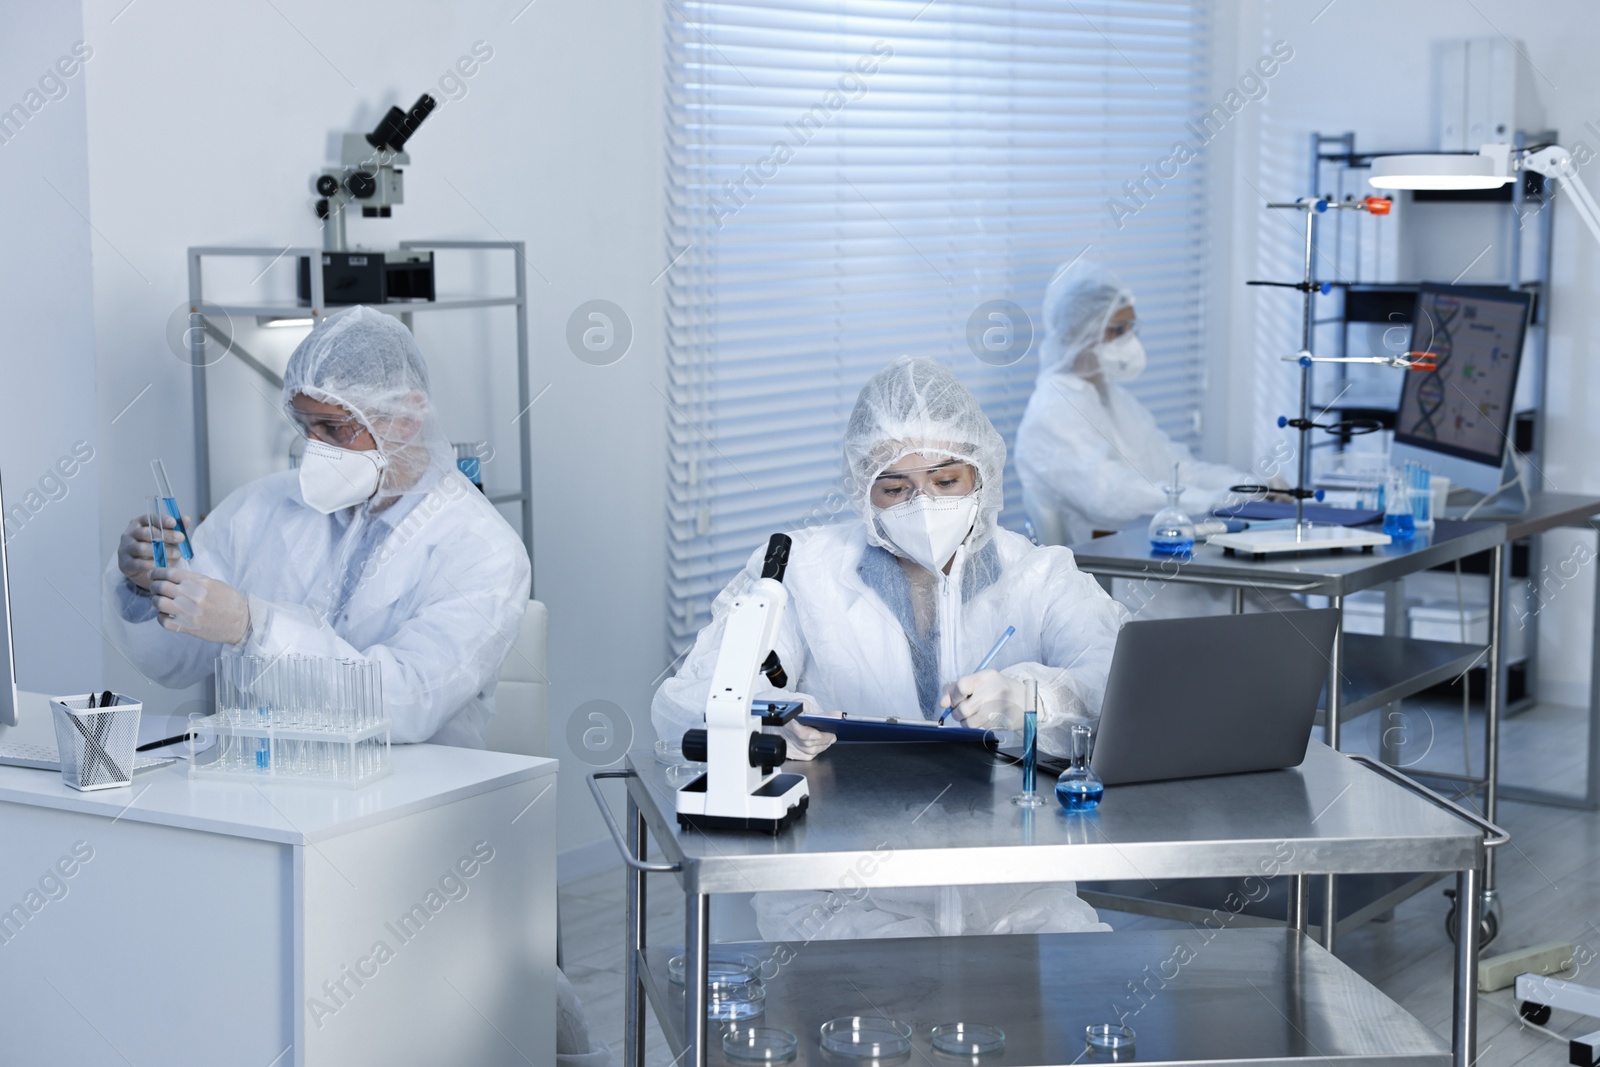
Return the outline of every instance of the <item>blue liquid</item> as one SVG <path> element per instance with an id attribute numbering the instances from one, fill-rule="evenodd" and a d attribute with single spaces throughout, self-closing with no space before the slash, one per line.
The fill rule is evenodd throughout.
<path id="1" fill-rule="evenodd" d="M 1102 800 L 1104 792 L 1104 785 L 1083 781 L 1072 781 L 1068 782 L 1058 782 L 1055 791 L 1056 797 L 1062 808 L 1069 812 L 1086 812 L 1094 810 Z"/>
<path id="2" fill-rule="evenodd" d="M 193 560 L 193 555 L 181 513 L 175 498 L 169 497 L 162 498 L 163 505 L 169 516 L 177 522 L 177 530 L 184 535 L 184 539 L 178 547 L 184 560 Z M 157 565 L 166 566 L 165 561 Z"/>
<path id="3" fill-rule="evenodd" d="M 1392 515 L 1386 514 L 1383 521 L 1382 529 L 1385 534 L 1398 541 L 1409 541 L 1415 538 L 1415 525 L 1413 516 L 1409 514 Z"/>
<path id="4" fill-rule="evenodd" d="M 153 557 L 153 563 L 155 568 L 164 568 L 168 566 L 166 550 L 166 546 L 163 540 L 158 538 L 151 541 Z"/>
<path id="5" fill-rule="evenodd" d="M 1159 541 L 1152 539 L 1151 543 L 1152 551 L 1162 555 L 1188 555 L 1192 553 L 1194 542 L 1192 538 Z"/>

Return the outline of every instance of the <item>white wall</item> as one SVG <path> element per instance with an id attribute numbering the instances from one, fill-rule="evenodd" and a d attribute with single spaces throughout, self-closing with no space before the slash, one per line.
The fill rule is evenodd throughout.
<path id="1" fill-rule="evenodd" d="M 6 498 L 5 531 L 16 633 L 17 677 L 22 688 L 58 693 L 81 692 L 105 685 L 99 624 L 97 576 L 100 550 L 97 491 L 106 458 L 99 444 L 91 293 L 90 193 L 86 170 L 85 73 L 71 52 L 85 36 L 78 6 L 5 0 L 0 6 L 0 201 L 7 205 L 0 270 L 0 313 L 7 325 L 0 390 L 0 470 Z"/>
<path id="2" fill-rule="evenodd" d="M 194 244 L 315 245 L 321 233 L 308 208 L 311 180 L 328 157 L 334 133 L 371 127 L 389 104 L 407 106 L 425 89 L 444 103 L 411 140 L 405 204 L 387 222 L 353 220 L 350 240 L 378 248 L 411 237 L 527 241 L 533 392 L 549 389 L 530 411 L 535 462 L 535 594 L 551 608 L 552 753 L 562 759 L 562 845 L 598 840 L 603 831 L 566 738 L 569 713 L 587 700 L 609 701 L 646 734 L 651 683 L 665 666 L 664 478 L 660 284 L 663 257 L 659 4 L 653 0 L 586 0 L 582 3 L 495 2 L 223 5 L 194 0 L 126 6 L 126 0 L 86 0 L 84 21 L 97 53 L 89 69 L 88 113 L 93 220 L 105 240 L 94 267 L 106 491 L 99 546 L 108 553 L 149 481 L 148 458 L 164 456 L 182 494 L 193 492 L 188 367 L 168 349 L 168 315 L 187 303 L 185 248 Z M 452 437 L 496 439 L 496 459 L 485 468 L 490 485 L 514 483 L 516 457 L 509 311 L 417 319 Z M 213 432 L 249 438 L 245 447 L 219 446 L 219 482 L 243 478 L 244 458 L 274 430 L 270 389 L 226 367 L 212 414 Z M 613 367 L 579 362 L 564 343 L 566 318 L 579 303 L 599 296 L 626 308 L 636 332 L 631 352 Z M 505 276 L 460 258 L 441 261 L 441 291 L 510 285 Z M 479 40 L 494 50 L 456 101 L 448 98 L 439 78 Z M 258 267 L 215 276 L 232 300 L 281 289 L 281 265 L 253 284 Z M 276 340 L 275 359 L 285 358 L 292 337 Z M 617 757 L 589 752 L 589 765 Z M 168 694 L 169 706 L 193 695 Z"/>
<path id="3" fill-rule="evenodd" d="M 1506 34 L 1521 41 L 1533 67 L 1547 125 L 1557 130 L 1570 148 L 1579 139 L 1595 150 L 1600 143 L 1585 122 L 1600 124 L 1600 66 L 1594 62 L 1593 42 L 1600 37 L 1600 6 L 1568 0 L 1477 0 L 1469 4 L 1433 2 L 1404 4 L 1366 0 L 1239 0 L 1236 41 L 1244 54 L 1280 39 L 1291 43 L 1296 56 L 1273 81 L 1267 99 L 1245 116 L 1237 146 L 1238 186 L 1216 192 L 1234 213 L 1229 348 L 1232 356 L 1228 447 L 1235 460 L 1259 446 L 1266 420 L 1277 413 L 1294 375 L 1266 365 L 1256 353 L 1293 343 L 1298 331 L 1298 306 L 1293 298 L 1243 287 L 1248 277 L 1298 276 L 1294 232 L 1260 206 L 1264 198 L 1294 198 L 1307 189 L 1310 132 L 1356 131 L 1358 148 L 1404 150 L 1434 147 L 1432 43 L 1438 39 Z M 1592 416 L 1600 397 L 1600 372 L 1594 368 L 1591 338 L 1600 333 L 1600 304 L 1592 298 L 1600 273 L 1600 248 L 1558 197 L 1553 250 L 1545 487 L 1570 492 L 1600 492 L 1600 470 L 1591 460 L 1600 447 L 1600 426 Z M 1540 629 L 1545 694 L 1569 702 L 1586 701 L 1590 594 L 1576 585 L 1550 598 Z M 1547 561 L 1566 559 L 1576 536 L 1562 533 L 1546 538 Z M 1585 173 L 1591 189 L 1600 184 L 1594 173 Z M 1476 247 L 1458 266 L 1466 270 Z"/>

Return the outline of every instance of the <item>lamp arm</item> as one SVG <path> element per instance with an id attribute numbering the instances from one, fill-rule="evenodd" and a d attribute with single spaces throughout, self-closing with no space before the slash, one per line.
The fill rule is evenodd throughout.
<path id="1" fill-rule="evenodd" d="M 1578 173 L 1578 169 L 1569 152 L 1560 146 L 1551 146 L 1527 155 L 1521 162 L 1521 168 L 1558 180 L 1570 196 L 1574 207 L 1596 241 L 1600 243 L 1600 208 Z"/>

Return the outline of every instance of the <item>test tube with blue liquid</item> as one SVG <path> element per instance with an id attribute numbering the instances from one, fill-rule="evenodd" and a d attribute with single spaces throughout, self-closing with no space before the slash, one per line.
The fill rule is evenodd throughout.
<path id="1" fill-rule="evenodd" d="M 163 461 L 153 458 L 151 465 L 156 482 L 162 510 L 175 521 L 177 531 L 184 536 L 179 545 L 179 550 L 184 560 L 193 560 L 193 555 L 181 511 L 176 500 Z M 164 562 L 157 566 L 165 566 Z"/>
<path id="2" fill-rule="evenodd" d="M 158 498 L 146 497 L 147 510 L 146 523 L 153 531 L 151 544 L 154 568 L 166 568 L 168 563 L 163 530 L 161 503 Z"/>
<path id="3" fill-rule="evenodd" d="M 1025 683 L 1023 755 L 1023 791 L 1011 797 L 1012 804 L 1025 808 L 1035 808 L 1043 806 L 1045 801 L 1036 789 L 1037 733 L 1037 682 L 1029 680 Z"/>

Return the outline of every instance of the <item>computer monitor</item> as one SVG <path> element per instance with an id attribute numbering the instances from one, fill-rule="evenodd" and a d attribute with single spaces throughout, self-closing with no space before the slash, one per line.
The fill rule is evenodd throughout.
<path id="1" fill-rule="evenodd" d="M 1411 351 L 1432 353 L 1437 369 L 1404 373 L 1397 413 L 1392 463 L 1416 460 L 1459 485 L 1487 494 L 1499 491 L 1510 445 L 1516 386 L 1532 300 L 1531 293 L 1508 289 L 1423 283 L 1419 290 L 1413 320 Z"/>
<path id="2" fill-rule="evenodd" d="M 3 522 L 5 513 L 3 491 L 0 491 L 0 671 L 4 672 L 0 680 L 0 725 L 17 726 L 17 701 L 14 650 L 13 646 L 7 560 L 6 537 Z"/>

